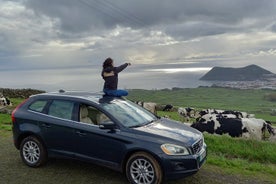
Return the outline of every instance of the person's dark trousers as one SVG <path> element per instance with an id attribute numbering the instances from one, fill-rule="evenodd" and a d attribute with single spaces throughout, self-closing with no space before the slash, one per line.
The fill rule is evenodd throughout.
<path id="1" fill-rule="evenodd" d="M 106 95 L 111 96 L 119 97 L 122 96 L 127 96 L 128 94 L 129 93 L 125 90 L 114 90 L 104 89 L 103 91 Z"/>

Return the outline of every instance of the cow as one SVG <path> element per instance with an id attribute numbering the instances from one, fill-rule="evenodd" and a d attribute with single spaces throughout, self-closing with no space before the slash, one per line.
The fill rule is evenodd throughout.
<path id="1" fill-rule="evenodd" d="M 231 110 L 225 110 L 209 109 L 204 109 L 206 110 L 202 110 L 197 113 L 198 115 L 198 119 L 203 116 L 207 114 L 222 114 L 224 116 L 228 116 L 232 115 L 236 117 L 237 118 L 253 118 L 256 116 L 253 114 L 248 114 L 247 112 L 243 112 Z"/>
<path id="2" fill-rule="evenodd" d="M 226 110 L 220 113 L 225 114 L 232 114 L 236 115 L 237 118 L 254 118 L 254 115 L 253 114 L 249 114 L 246 112 L 236 111 L 230 110 Z"/>
<path id="3" fill-rule="evenodd" d="M 7 98 L 3 96 L 1 96 L 0 99 L 0 105 L 4 106 L 11 105 L 11 101 Z"/>
<path id="4" fill-rule="evenodd" d="M 173 107 L 173 105 L 169 104 L 167 104 L 163 109 L 162 111 L 172 111 Z"/>
<path id="5" fill-rule="evenodd" d="M 0 100 L 0 105 L 4 106 L 6 103 L 6 99 L 3 97 L 1 97 Z"/>
<path id="6" fill-rule="evenodd" d="M 265 138 L 265 134 L 267 130 L 271 137 L 275 135 L 274 130 L 270 124 L 261 119 L 251 118 L 240 118 L 223 116 L 219 114 L 207 114 L 202 116 L 199 120 L 190 126 L 202 132 L 207 132 L 211 134 L 220 134 L 218 135 L 226 134 L 230 135 L 232 137 L 238 137 L 251 138 L 261 140 Z"/>
<path id="7" fill-rule="evenodd" d="M 157 104 L 153 102 L 147 102 L 139 101 L 135 101 L 135 103 L 139 105 L 149 111 L 156 115 L 157 113 Z"/>
<path id="8" fill-rule="evenodd" d="M 184 121 L 188 121 L 189 122 L 191 117 L 195 117 L 195 109 L 190 107 L 185 107 L 187 108 L 181 107 L 178 108 L 178 113 L 183 119 L 184 117 Z"/>
<path id="9" fill-rule="evenodd" d="M 223 112 L 224 110 L 209 109 L 204 109 L 206 110 L 202 110 L 197 113 L 199 116 L 199 117 L 203 116 L 207 114 L 218 114 Z"/>

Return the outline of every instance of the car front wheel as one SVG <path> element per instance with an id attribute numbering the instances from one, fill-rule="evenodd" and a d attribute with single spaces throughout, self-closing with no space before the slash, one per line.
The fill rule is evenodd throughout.
<path id="1" fill-rule="evenodd" d="M 157 160 L 151 155 L 145 152 L 138 152 L 134 154 L 128 159 L 126 166 L 126 175 L 129 181 L 134 184 L 159 184 L 162 182 L 163 176 L 161 168 Z"/>
<path id="2" fill-rule="evenodd" d="M 28 136 L 30 137 L 26 137 L 21 143 L 20 148 L 20 154 L 22 159 L 24 163 L 31 167 L 38 167 L 44 164 L 47 160 L 47 154 L 46 150 L 43 145 L 37 138 L 33 136 Z"/>

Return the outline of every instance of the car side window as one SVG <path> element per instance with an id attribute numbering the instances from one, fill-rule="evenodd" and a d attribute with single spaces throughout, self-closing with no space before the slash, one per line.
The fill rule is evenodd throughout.
<path id="1" fill-rule="evenodd" d="M 60 118 L 67 119 L 71 120 L 73 115 L 74 102 L 62 100 L 53 100 L 49 108 L 48 115 L 51 115 Z"/>
<path id="2" fill-rule="evenodd" d="M 34 102 L 29 106 L 29 109 L 37 112 L 42 112 L 44 108 L 48 101 L 46 100 L 38 100 Z"/>
<path id="3" fill-rule="evenodd" d="M 85 123 L 91 124 L 95 124 L 95 121 L 92 120 L 91 111 L 87 105 L 83 104 L 81 104 L 79 110 L 79 121 Z"/>
<path id="4" fill-rule="evenodd" d="M 94 107 L 83 104 L 80 105 L 79 116 L 79 121 L 85 123 L 91 124 L 98 125 L 102 122 L 110 119 L 105 115 L 105 114 Z"/>

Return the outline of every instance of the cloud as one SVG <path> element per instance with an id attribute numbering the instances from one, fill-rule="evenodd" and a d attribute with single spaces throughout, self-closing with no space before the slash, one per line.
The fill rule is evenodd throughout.
<path id="1" fill-rule="evenodd" d="M 79 33 L 92 32 L 95 34 L 98 32 L 93 32 L 93 29 L 99 30 L 108 29 L 112 29 L 117 26 L 126 27 L 130 27 L 133 29 L 139 29 L 157 26 L 171 25 L 178 24 L 183 24 L 200 20 L 202 23 L 209 22 L 226 25 L 237 25 L 245 19 L 266 19 L 274 14 L 275 1 L 269 0 L 264 3 L 258 0 L 240 0 L 226 1 L 210 0 L 206 1 L 196 0 L 192 1 L 186 0 L 176 0 L 172 2 L 169 2 L 165 0 L 151 0 L 129 1 L 119 0 L 115 2 L 108 0 L 81 0 L 77 1 L 73 0 L 54 0 L 50 1 L 36 0 L 26 0 L 25 3 L 26 7 L 35 12 L 37 16 L 45 15 L 56 21 L 56 28 L 60 29 L 64 33 Z"/>
<path id="2" fill-rule="evenodd" d="M 140 64 L 147 65 L 146 68 L 155 69 L 166 67 L 172 63 L 182 68 L 181 64 L 196 63 L 196 67 L 230 66 L 237 67 L 249 64 L 255 64 L 276 69 L 276 65 L 271 64 L 275 59 L 276 29 L 275 23 L 276 1 L 272 0 L 261 1 L 257 0 L 176 0 L 172 1 L 162 0 L 132 0 L 128 1 L 122 0 L 112 1 L 108 0 L 21 0 L 7 1 L 0 1 L 0 54 L 1 72 L 6 70 L 13 71 L 23 71 L 24 76 L 29 71 L 40 70 L 45 76 L 48 70 L 54 70 L 56 75 L 60 77 L 58 70 L 67 71 L 63 76 L 68 78 L 68 74 L 75 68 L 80 72 L 86 68 L 94 68 L 96 72 L 101 69 L 101 65 L 105 58 L 112 57 L 118 65 L 126 61 L 133 63 L 134 68 Z M 157 68 L 157 64 L 163 65 Z M 89 75 L 87 71 L 82 71 Z"/>

